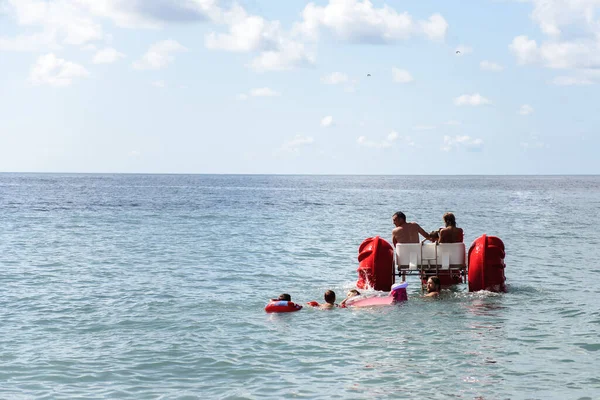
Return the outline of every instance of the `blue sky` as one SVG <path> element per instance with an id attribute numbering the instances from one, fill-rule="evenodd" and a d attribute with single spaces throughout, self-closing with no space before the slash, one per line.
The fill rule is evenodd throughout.
<path id="1" fill-rule="evenodd" d="M 600 174 L 598 158 L 600 117 L 597 84 L 600 80 L 600 0 L 358 1 L 242 0 L 238 2 L 209 0 L 0 0 L 0 171 L 77 172 L 345 174 Z"/>

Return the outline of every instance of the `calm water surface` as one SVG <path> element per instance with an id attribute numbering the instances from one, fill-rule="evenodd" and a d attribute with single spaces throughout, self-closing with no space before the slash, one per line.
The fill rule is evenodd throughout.
<path id="1" fill-rule="evenodd" d="M 312 398 L 600 399 L 600 259 L 599 240 L 600 176 L 496 177 L 113 175 L 0 174 L 0 398 L 173 399 L 213 398 L 218 399 Z M 268 299 L 286 291 L 298 302 L 321 300 L 324 290 L 333 289 L 340 297 L 356 283 L 357 248 L 365 238 L 378 235 L 390 240 L 392 214 L 400 209 L 429 231 L 442 226 L 442 213 L 453 210 L 469 244 L 483 233 L 501 237 L 506 247 L 508 294 L 468 293 L 464 285 L 449 291 L 441 301 L 421 299 L 418 281 L 410 278 L 409 301 L 401 306 L 373 309 L 305 310 L 292 314 L 270 315 L 262 310 Z"/>

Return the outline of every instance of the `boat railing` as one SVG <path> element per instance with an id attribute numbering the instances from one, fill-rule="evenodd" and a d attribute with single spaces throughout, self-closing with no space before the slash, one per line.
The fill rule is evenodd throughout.
<path id="1" fill-rule="evenodd" d="M 425 243 L 425 240 L 419 243 L 397 243 L 394 250 L 394 267 L 395 273 L 404 278 L 407 275 L 418 275 L 425 280 L 430 276 L 460 276 L 461 280 L 464 281 L 467 273 L 466 254 L 465 243 Z"/>

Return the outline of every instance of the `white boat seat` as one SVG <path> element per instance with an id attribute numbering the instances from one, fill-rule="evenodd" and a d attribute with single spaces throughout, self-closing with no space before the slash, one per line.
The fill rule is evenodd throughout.
<path id="1" fill-rule="evenodd" d="M 451 269 L 462 268 L 466 266 L 465 259 L 465 243 L 444 243 L 440 244 L 430 243 L 414 243 L 406 244 L 398 243 L 395 249 L 395 267 L 399 269 L 406 269 L 415 270 L 421 268 L 425 268 L 436 267 L 440 269 Z M 436 252 L 436 245 L 437 247 L 437 255 Z"/>
<path id="2" fill-rule="evenodd" d="M 409 265 L 409 269 L 415 270 L 418 266 L 418 252 L 411 252 L 409 258 L 410 258 Z"/>

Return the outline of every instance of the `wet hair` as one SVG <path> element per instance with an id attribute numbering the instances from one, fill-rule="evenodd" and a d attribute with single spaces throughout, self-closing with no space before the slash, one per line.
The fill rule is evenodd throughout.
<path id="1" fill-rule="evenodd" d="M 456 222 L 454 214 L 450 212 L 448 212 L 443 215 L 443 217 L 444 221 L 447 227 L 448 226 L 456 227 Z"/>
<path id="2" fill-rule="evenodd" d="M 406 217 L 404 213 L 399 211 L 395 213 L 394 212 L 393 217 L 397 217 L 405 221 L 406 221 Z"/>
<path id="3" fill-rule="evenodd" d="M 278 300 L 289 301 L 291 301 L 291 296 L 289 294 L 285 293 L 281 294 L 280 293 Z"/>
<path id="4" fill-rule="evenodd" d="M 360 292 L 359 291 L 355 289 L 350 289 L 348 293 L 353 295 L 354 296 L 359 296 L 360 294 Z"/>
<path id="5" fill-rule="evenodd" d="M 432 276 L 428 279 L 431 279 L 435 286 L 437 290 L 436 290 L 437 292 L 441 291 L 441 282 L 438 276 Z"/>
<path id="6" fill-rule="evenodd" d="M 334 304 L 336 299 L 336 297 L 335 292 L 331 290 L 327 290 L 324 295 L 324 298 L 327 303 Z"/>

